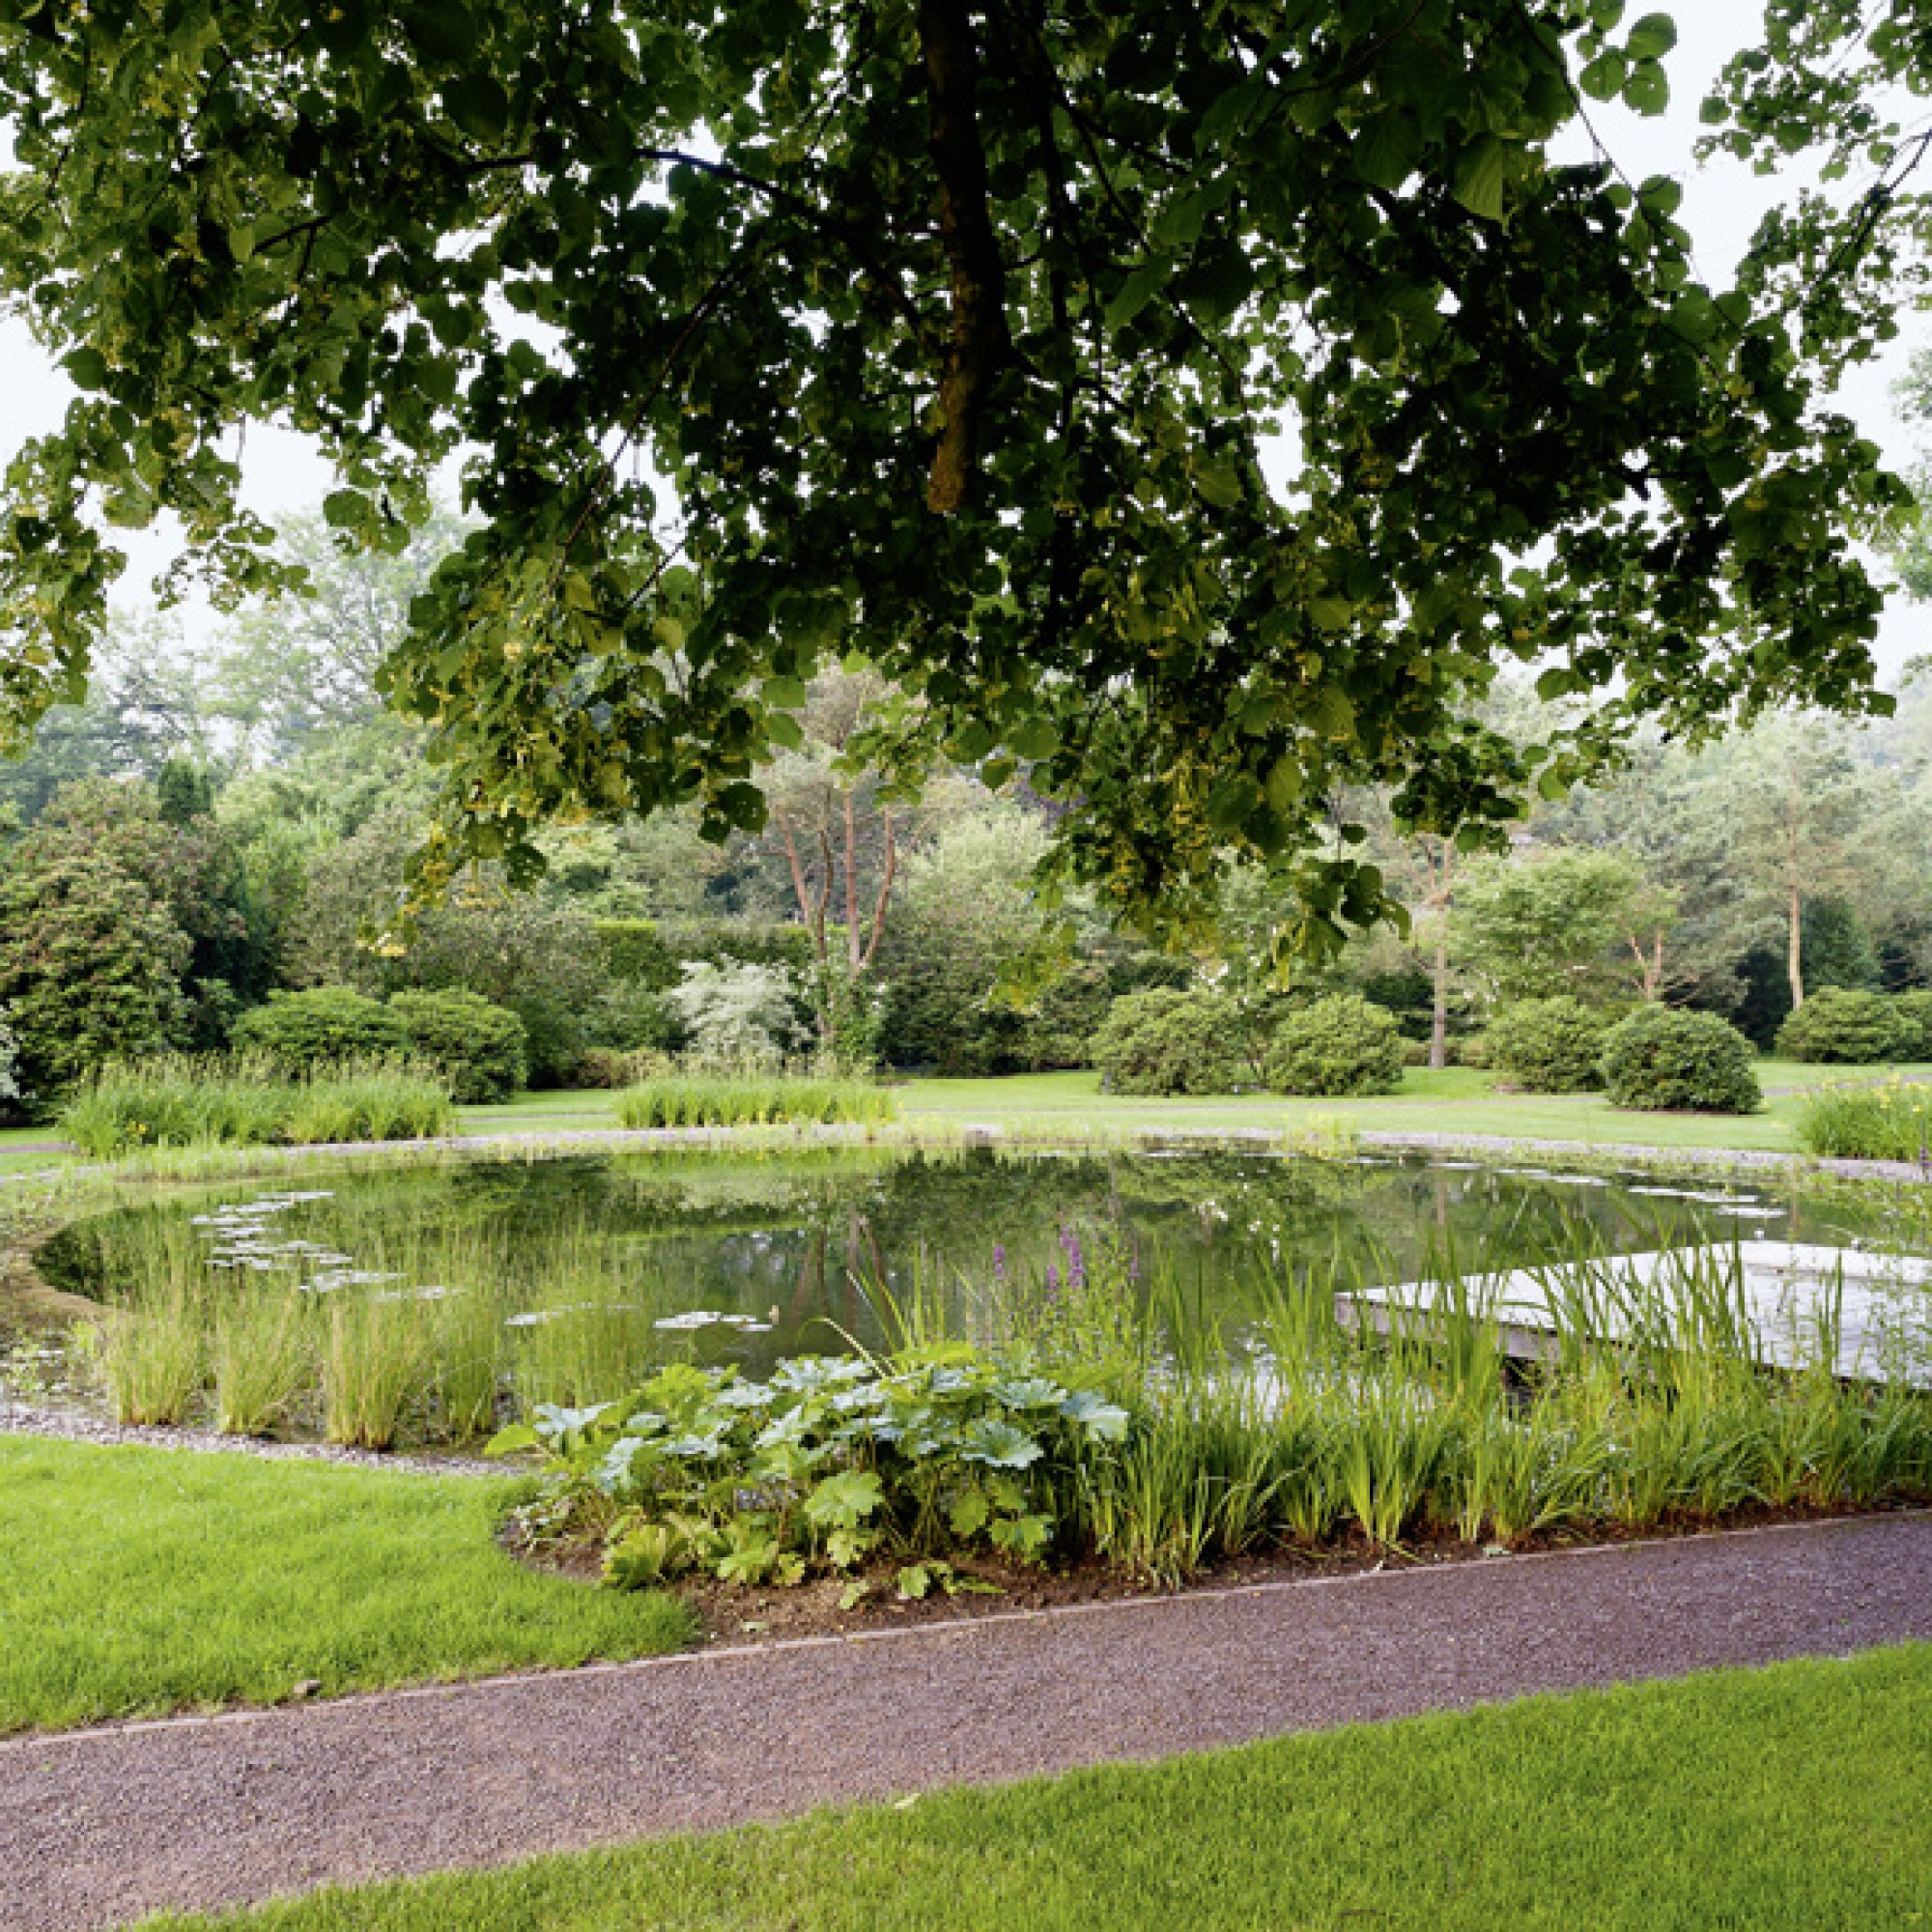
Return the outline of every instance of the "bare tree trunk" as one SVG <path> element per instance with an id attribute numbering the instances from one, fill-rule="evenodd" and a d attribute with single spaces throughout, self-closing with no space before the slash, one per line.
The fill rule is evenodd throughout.
<path id="1" fill-rule="evenodd" d="M 1804 1004 L 1805 994 L 1803 976 L 1802 946 L 1802 899 L 1801 889 L 1795 877 L 1788 886 L 1788 943 L 1787 965 L 1793 1009 L 1797 1010 Z"/>
<path id="2" fill-rule="evenodd" d="M 817 895 L 811 893 L 788 816 L 778 814 L 778 821 L 785 848 L 801 919 L 811 938 L 815 956 L 823 966 L 827 957 L 826 914 L 831 887 L 829 867 Z"/>
<path id="3" fill-rule="evenodd" d="M 1432 1069 L 1441 1069 L 1447 1066 L 1448 998 L 1449 976 L 1446 923 L 1438 934 L 1434 957 L 1432 1026 L 1429 1065 Z"/>

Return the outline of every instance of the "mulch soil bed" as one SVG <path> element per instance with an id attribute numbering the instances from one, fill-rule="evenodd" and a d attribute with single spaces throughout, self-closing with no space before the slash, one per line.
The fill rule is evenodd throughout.
<path id="1" fill-rule="evenodd" d="M 811 1638 L 851 1636 L 1001 1615 L 1356 1576 L 1592 1548 L 1867 1515 L 1917 1513 L 1923 1504 L 1906 1501 L 1861 1512 L 1840 1507 L 1750 1508 L 1717 1519 L 1682 1517 L 1634 1532 L 1615 1528 L 1537 1534 L 1509 1545 L 1473 1545 L 1444 1533 L 1414 1537 L 1396 1549 L 1377 1549 L 1359 1535 L 1320 1550 L 1280 1548 L 1203 1569 L 1181 1585 L 1168 1587 L 1094 1560 L 1061 1569 L 1019 1568 L 980 1557 L 953 1563 L 951 1589 L 935 1564 L 924 1597 L 901 1596 L 895 1566 L 876 1566 L 856 1574 L 866 1592 L 847 1602 L 850 1579 L 826 1576 L 795 1587 L 747 1586 L 687 1576 L 671 1587 L 699 1622 L 702 1645 L 737 1647 Z M 526 1549 L 506 1540 L 508 1553 L 534 1568 L 595 1585 L 600 1576 L 600 1550 L 581 1542 Z"/>

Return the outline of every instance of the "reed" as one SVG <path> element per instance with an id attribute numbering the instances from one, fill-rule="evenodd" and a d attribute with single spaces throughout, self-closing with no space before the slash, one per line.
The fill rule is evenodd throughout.
<path id="1" fill-rule="evenodd" d="M 317 1145 L 429 1138 L 452 1132 L 458 1116 L 440 1078 L 408 1063 L 351 1065 L 294 1079 L 270 1062 L 252 1059 L 173 1057 L 136 1064 L 106 1065 L 78 1090 L 60 1115 L 60 1131 L 89 1157 L 106 1160 L 157 1150 Z"/>
<path id="2" fill-rule="evenodd" d="M 777 1073 L 747 1072 L 739 1075 L 693 1073 L 655 1077 L 628 1089 L 618 1097 L 617 1112 L 623 1126 L 631 1130 L 789 1124 L 880 1124 L 898 1119 L 897 1098 L 887 1090 L 866 1081 Z"/>
<path id="3" fill-rule="evenodd" d="M 276 1424 L 287 1421 L 302 1398 L 315 1386 L 317 1370 L 313 1312 L 299 1293 L 260 1293 L 249 1290 L 224 1298 L 213 1330 L 212 1362 L 216 1426 L 224 1434 L 262 1435 Z"/>

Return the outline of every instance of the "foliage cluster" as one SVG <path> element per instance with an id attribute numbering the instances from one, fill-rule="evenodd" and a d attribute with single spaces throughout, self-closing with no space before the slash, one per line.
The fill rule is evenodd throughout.
<path id="1" fill-rule="evenodd" d="M 1332 1096 L 1372 1094 L 1393 1091 L 1401 1081 L 1405 1048 L 1398 1020 L 1386 1008 L 1354 994 L 1329 994 L 1299 1007 L 1274 1001 L 1254 1008 L 1219 991 L 1162 987 L 1116 999 L 1094 1039 L 1094 1061 L 1111 1092 L 1129 1094 L 1219 1094 L 1262 1085 L 1288 1094 Z"/>
<path id="2" fill-rule="evenodd" d="M 439 1072 L 459 1103 L 473 1104 L 506 1100 L 525 1084 L 527 1071 L 526 1028 L 517 1013 L 464 991 L 399 993 L 384 1003 L 343 985 L 278 993 L 239 1019 L 233 1033 L 238 1049 L 299 1077 L 350 1062 L 408 1058 Z"/>
<path id="3" fill-rule="evenodd" d="M 1612 1018 L 1573 996 L 1562 995 L 1541 1000 L 1525 1000 L 1500 1009 L 1491 1019 L 1487 1031 L 1488 1063 L 1501 1072 L 1512 1086 L 1530 1093 L 1556 1094 L 1589 1091 L 1604 1085 L 1601 1060 Z"/>
<path id="4" fill-rule="evenodd" d="M 787 1358 L 762 1382 L 676 1363 L 631 1395 L 593 1409 L 548 1409 L 493 1441 L 494 1454 L 541 1446 L 568 1476 L 586 1477 L 614 1512 L 607 1528 L 606 1578 L 621 1588 L 654 1584 L 699 1567 L 729 1582 L 795 1584 L 813 1572 L 851 1572 L 879 1552 L 906 1571 L 986 1548 L 1021 1564 L 1043 1558 L 1058 1529 L 1053 1470 L 1076 1467 L 1083 1447 L 1122 1437 L 1127 1412 L 1092 1391 L 1073 1391 L 1045 1377 L 1008 1372 L 966 1344 L 905 1351 L 888 1366 L 860 1358 Z"/>
<path id="5" fill-rule="evenodd" d="M 1115 1000 L 1094 1040 L 1094 1059 L 1108 1091 L 1125 1094 L 1170 1095 L 1228 1093 L 1254 1081 L 1255 1075 L 1239 1049 L 1239 1033 L 1232 1005 L 1210 994 L 1177 988 L 1153 988 Z"/>
<path id="6" fill-rule="evenodd" d="M 1833 1085 L 1808 1092 L 1804 1098 L 1796 1128 L 1800 1145 L 1818 1157 L 1890 1161 L 1925 1165 L 1932 1154 L 1932 1087 L 1894 1079 L 1868 1085 Z"/>
<path id="7" fill-rule="evenodd" d="M 1607 1095 L 1614 1106 L 1645 1111 L 1685 1111 L 1738 1114 L 1754 1113 L 1763 1104 L 1749 1040 L 1717 1014 L 1647 1005 L 1631 1012 L 1606 1033 L 1601 1064 Z"/>
<path id="8" fill-rule="evenodd" d="M 1924 1000 L 1912 1005 L 1877 992 L 1830 987 L 1813 994 L 1783 1022 L 1776 1038 L 1779 1057 L 1805 1063 L 1869 1065 L 1918 1058 L 1924 1041 Z"/>
<path id="9" fill-rule="evenodd" d="M 1402 1078 L 1403 1045 L 1398 1021 L 1386 1009 L 1353 994 L 1334 994 L 1290 1009 L 1275 1026 L 1265 1053 L 1263 1074 L 1268 1087 L 1286 1094 L 1341 1097 L 1394 1092 Z"/>

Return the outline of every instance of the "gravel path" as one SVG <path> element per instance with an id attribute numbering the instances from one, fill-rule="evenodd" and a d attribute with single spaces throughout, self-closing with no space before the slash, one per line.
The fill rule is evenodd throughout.
<path id="1" fill-rule="evenodd" d="M 0 1926 L 7 1932 L 83 1932 L 163 1906 L 210 1908 L 342 1881 L 502 1861 L 540 1852 L 792 1814 L 819 1804 L 1156 1756 L 1359 1719 L 1380 1719 L 1552 1690 L 1932 1638 L 1932 1514 L 1918 1513 L 1015 1616 L 240 1714 L 0 1742 Z"/>

